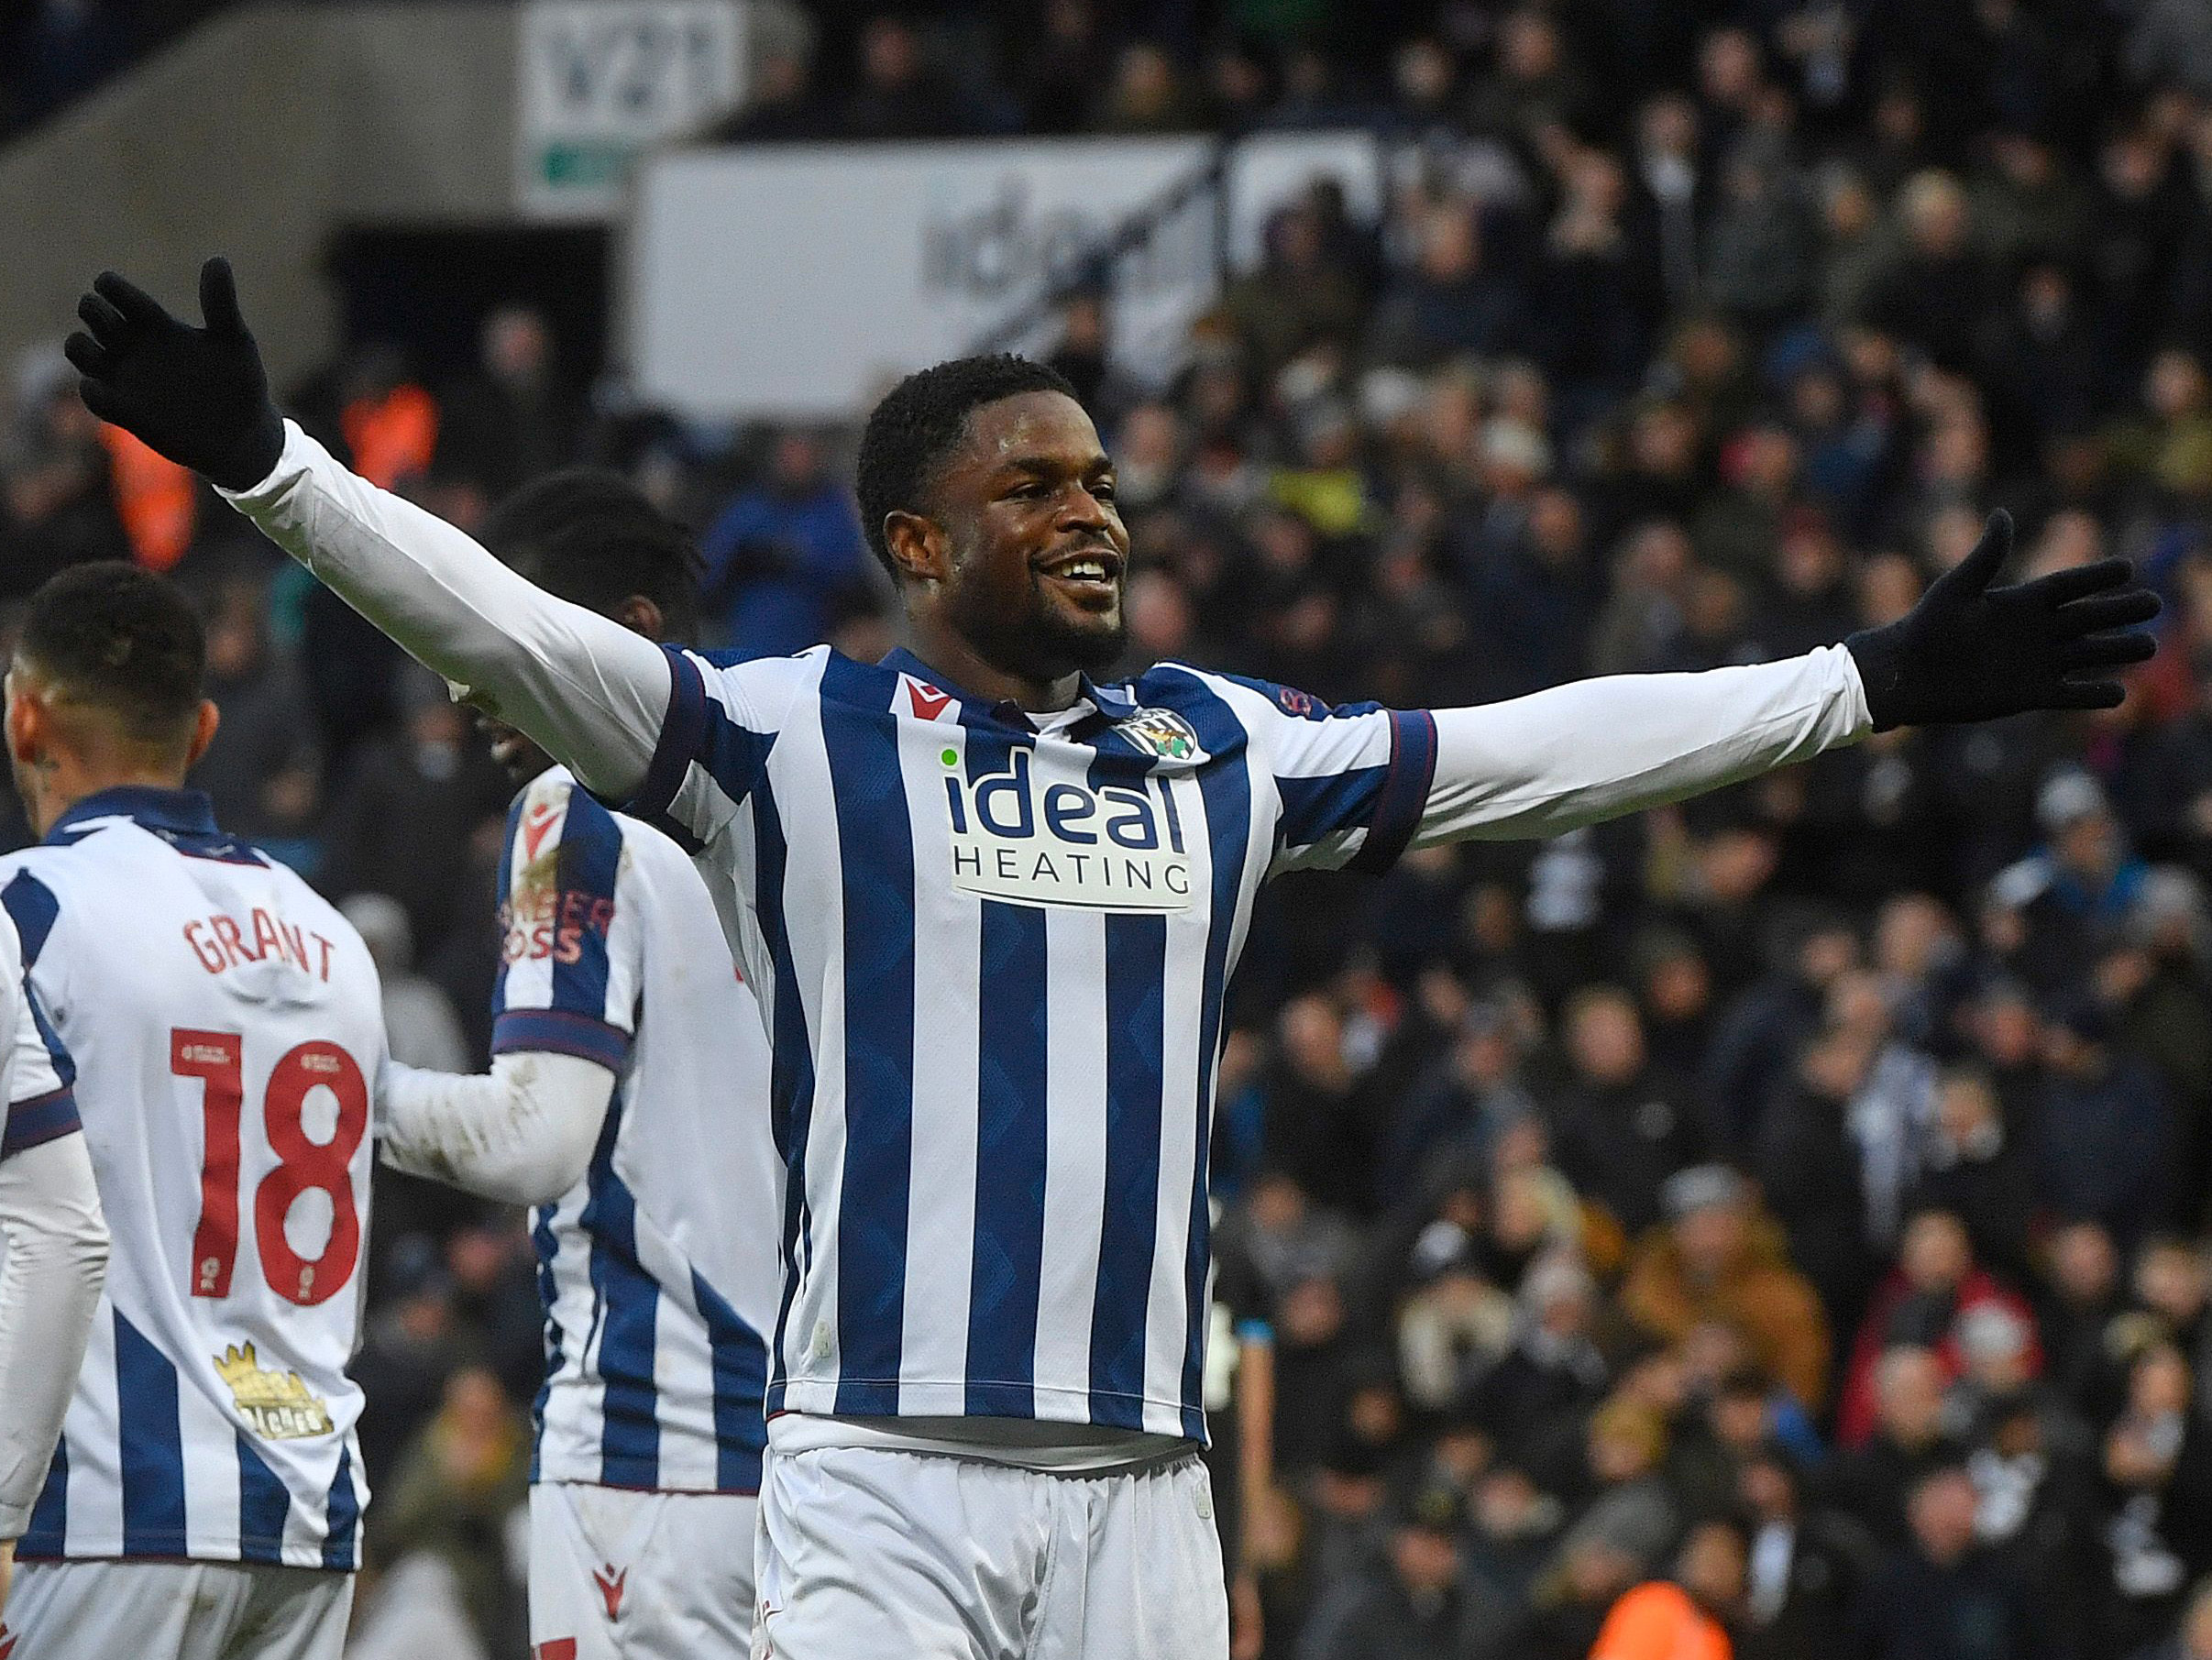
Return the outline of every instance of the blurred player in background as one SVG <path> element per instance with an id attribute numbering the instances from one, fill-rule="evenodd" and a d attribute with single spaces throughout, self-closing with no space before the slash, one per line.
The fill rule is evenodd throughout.
<path id="1" fill-rule="evenodd" d="M 11 919 L 0 909 L 0 1033 L 10 1034 L 0 1054 L 0 1655 L 9 1648 L 5 1617 L 15 1552 L 42 1484 L 83 1358 L 105 1275 L 109 1241 L 72 1089 L 73 1064 L 42 1017 L 23 977 L 20 940 Z"/>
<path id="2" fill-rule="evenodd" d="M 1110 458 L 1065 379 L 1018 357 L 963 358 L 908 378 L 870 415 L 857 468 L 863 528 L 898 585 L 912 647 L 867 665 L 827 649 L 732 665 L 668 649 L 530 585 L 452 526 L 355 477 L 276 412 L 223 261 L 203 271 L 201 329 L 110 273 L 98 279 L 68 348 L 92 411 L 208 476 L 270 535 L 420 659 L 541 742 L 594 791 L 676 827 L 711 873 L 727 936 L 772 1021 L 774 1117 L 787 1159 L 787 1279 L 773 1346 L 760 1567 L 761 1650 L 786 1660 L 891 1655 L 931 1660 L 1183 1660 L 1228 1649 L 1221 1559 L 1200 1445 L 1209 1262 L 1207 1156 L 1224 1006 L 1255 894 L 1272 874 L 1304 867 L 1386 868 L 1408 845 L 1549 834 L 1739 780 L 1898 724 L 2120 702 L 2110 669 L 2148 656 L 2154 600 L 2117 560 L 2000 589 L 1988 586 L 2011 549 L 2008 518 L 1898 621 L 1772 665 L 1584 682 L 1482 708 L 1422 711 L 1326 706 L 1294 689 L 1161 663 L 1129 685 L 1093 680 L 1125 652 L 1128 552 Z"/>
<path id="3" fill-rule="evenodd" d="M 205 797 L 182 786 L 218 720 L 204 693 L 204 642 L 198 616 L 172 587 L 135 566 L 99 563 L 65 571 L 33 596 L 7 682 L 6 732 L 18 790 L 40 844 L 0 861 L 0 901 L 20 935 L 30 989 L 79 1068 L 74 1089 L 115 1248 L 106 1285 L 48 1479 L 23 1539 L 11 1622 L 38 1660 L 189 1660 L 241 1654 L 261 1660 L 336 1660 L 346 1638 L 366 1494 L 353 1431 L 361 1398 L 344 1370 L 358 1338 L 369 1184 L 371 1102 L 386 1053 L 378 981 L 366 947 L 336 910 L 294 874 L 219 830 Z"/>
<path id="4" fill-rule="evenodd" d="M 781 1162 L 769 1130 L 767 1043 L 752 996 L 732 973 L 710 896 L 683 850 L 655 829 L 611 813 L 518 731 L 495 727 L 493 752 L 519 783 L 501 881 L 504 933 L 490 1075 L 459 1077 L 393 1065 L 382 1102 L 381 1156 L 389 1164 L 508 1203 L 532 1204 L 547 1322 L 547 1381 L 538 1400 L 529 1578 L 532 1643 L 540 1660 L 738 1660 L 750 1655 L 768 1330 L 780 1282 Z M 547 591 L 614 619 L 650 641 L 689 639 L 697 620 L 696 553 L 688 536 L 618 476 L 578 470 L 536 480 L 502 502 L 483 529 L 490 547 Z"/>

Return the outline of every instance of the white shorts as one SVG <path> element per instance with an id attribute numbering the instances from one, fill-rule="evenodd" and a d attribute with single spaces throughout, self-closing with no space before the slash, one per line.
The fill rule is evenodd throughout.
<path id="1" fill-rule="evenodd" d="M 747 1660 L 754 1623 L 754 1563 L 759 1501 L 750 1495 L 636 1491 L 582 1484 L 547 1482 L 531 1489 L 529 1594 L 531 1638 L 538 1660 Z"/>
<path id="2" fill-rule="evenodd" d="M 17 1639 L 10 1660 L 341 1660 L 356 1585 L 352 1573 L 274 1566 L 180 1562 L 72 1561 L 20 1563 L 6 1611 L 6 1629 Z"/>
<path id="3" fill-rule="evenodd" d="M 847 1660 L 879 1655 L 908 1660 L 1227 1660 L 1227 1612 L 1208 1473 L 1196 1455 L 1132 1471 L 1092 1475 L 1047 1473 L 951 1456 L 864 1447 L 838 1446 L 767 1454 L 758 1573 L 762 1615 L 754 1660 Z"/>

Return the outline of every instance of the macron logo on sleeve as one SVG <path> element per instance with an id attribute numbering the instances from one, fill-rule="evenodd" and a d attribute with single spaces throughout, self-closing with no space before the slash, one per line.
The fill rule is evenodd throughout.
<path id="1" fill-rule="evenodd" d="M 522 826 L 525 863 L 535 860 L 546 836 L 565 816 L 564 805 L 542 800 L 533 803 L 525 813 Z"/>
<path id="2" fill-rule="evenodd" d="M 908 692 L 909 706 L 913 715 L 923 720 L 935 721 L 942 718 L 952 703 L 952 695 L 903 674 L 901 677 Z"/>

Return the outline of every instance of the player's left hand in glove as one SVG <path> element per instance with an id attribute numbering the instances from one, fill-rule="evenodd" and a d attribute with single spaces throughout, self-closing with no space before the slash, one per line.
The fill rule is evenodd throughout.
<path id="1" fill-rule="evenodd" d="M 2153 655 L 2156 642 L 2140 627 L 2160 613 L 2159 597 L 2136 582 L 2128 561 L 2115 557 L 1999 588 L 1989 586 L 2013 549 L 2013 522 L 2002 510 L 1991 515 L 1980 542 L 1964 560 L 1934 582 L 1909 613 L 1891 624 L 1854 633 L 1844 642 L 1857 662 L 1875 728 L 1987 720 L 2030 711 L 2117 708 L 2125 694 L 2114 673 Z"/>
<path id="2" fill-rule="evenodd" d="M 86 329 L 71 335 L 63 349 L 81 374 L 80 395 L 93 414 L 134 434 L 159 453 L 230 490 L 244 490 L 260 482 L 273 468 L 283 445 L 282 419 L 271 401 L 259 350 L 240 314 L 230 264 L 220 257 L 209 259 L 200 272 L 199 293 L 204 326 L 196 328 L 168 313 L 157 301 L 114 271 L 102 271 L 77 307 Z"/>

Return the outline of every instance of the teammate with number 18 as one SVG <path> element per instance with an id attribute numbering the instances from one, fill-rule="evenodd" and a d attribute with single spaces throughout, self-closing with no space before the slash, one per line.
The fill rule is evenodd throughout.
<path id="1" fill-rule="evenodd" d="M 773 1343 L 755 1652 L 783 1660 L 1220 1660 L 1229 1633 L 1201 1443 L 1210 1244 L 1206 1159 L 1227 995 L 1259 887 L 1285 869 L 1386 866 L 1410 845 L 1545 835 L 1748 777 L 1893 725 L 2118 703 L 2112 668 L 2149 656 L 2155 600 L 2118 561 L 1992 588 L 2011 544 L 2006 519 L 1903 620 L 1785 661 L 1696 674 L 1601 678 L 1480 709 L 1329 708 L 1294 689 L 1163 662 L 1129 682 L 1095 680 L 1123 654 L 1129 544 L 1101 438 L 1063 378 L 1018 358 L 956 359 L 901 381 L 868 418 L 857 470 L 864 530 L 898 586 L 910 647 L 869 665 L 828 649 L 736 665 L 667 649 L 531 586 L 453 527 L 352 475 L 276 412 L 225 264 L 204 269 L 200 329 L 111 273 L 97 279 L 68 346 L 90 409 L 214 479 L 270 535 L 417 657 L 532 735 L 596 792 L 688 838 L 773 1030 L 773 1115 L 787 1164 L 785 1292 Z"/>
<path id="2" fill-rule="evenodd" d="M 106 1285 L 47 1481 L 22 1540 L 10 1622 L 35 1660 L 336 1660 L 345 1641 L 365 1493 L 354 1433 L 361 1396 L 344 1370 L 357 1343 L 368 1218 L 371 1104 L 387 1057 L 378 979 L 366 947 L 349 925 L 298 876 L 218 829 L 205 797 L 182 786 L 218 720 L 204 693 L 204 642 L 199 619 L 175 588 L 133 566 L 81 566 L 49 581 L 32 599 L 6 684 L 6 733 L 17 786 L 40 843 L 0 861 L 0 901 L 20 936 L 29 987 L 76 1064 L 75 1097 L 114 1243 Z"/>

